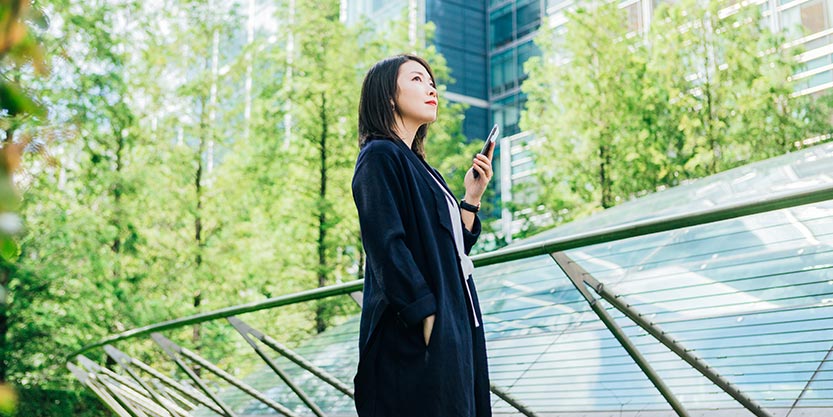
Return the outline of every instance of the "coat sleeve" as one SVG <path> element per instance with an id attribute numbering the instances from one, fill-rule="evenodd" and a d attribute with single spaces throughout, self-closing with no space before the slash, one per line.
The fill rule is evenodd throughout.
<path id="1" fill-rule="evenodd" d="M 481 222 L 478 216 L 475 214 L 474 220 L 472 226 L 472 230 L 470 231 L 463 225 L 463 231 L 464 251 L 466 255 L 470 254 L 472 248 L 477 241 L 481 232 Z"/>
<path id="2" fill-rule="evenodd" d="M 436 312 L 436 300 L 417 266 L 410 249 L 406 245 L 405 227 L 402 220 L 407 212 L 405 205 L 407 200 L 399 181 L 403 174 L 388 154 L 376 152 L 362 156 L 357 163 L 352 185 L 354 199 L 357 207 L 363 244 L 367 253 L 368 267 L 372 269 L 375 282 L 383 292 L 388 302 L 395 310 L 401 320 L 409 327 L 419 324 L 424 318 Z"/>

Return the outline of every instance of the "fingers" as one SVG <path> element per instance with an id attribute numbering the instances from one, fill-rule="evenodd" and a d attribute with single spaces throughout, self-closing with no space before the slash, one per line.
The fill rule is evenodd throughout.
<path id="1" fill-rule="evenodd" d="M 485 178 L 485 182 L 487 182 L 491 179 L 492 175 L 492 170 L 488 166 L 484 166 L 481 161 L 476 161 L 476 162 L 471 169 L 480 175 L 478 176 Z M 475 178 L 478 179 L 480 178 Z"/>
<path id="2" fill-rule="evenodd" d="M 434 326 L 435 315 L 430 315 L 424 319 L 423 324 L 423 333 L 426 346 L 430 343 L 431 334 Z"/>
<path id="3" fill-rule="evenodd" d="M 478 179 L 482 177 L 484 177 L 488 180 L 489 178 L 486 174 L 484 169 L 476 164 L 472 166 L 472 170 L 476 172 L 479 176 L 474 178 Z"/>
<path id="4" fill-rule="evenodd" d="M 487 180 L 491 179 L 493 172 L 490 159 L 488 157 L 481 154 L 477 154 L 473 160 L 473 164 L 472 169 L 479 173 L 481 176 L 485 176 Z"/>

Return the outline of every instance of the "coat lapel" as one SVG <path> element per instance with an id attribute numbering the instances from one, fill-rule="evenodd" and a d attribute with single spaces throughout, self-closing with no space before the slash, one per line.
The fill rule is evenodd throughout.
<path id="1" fill-rule="evenodd" d="M 429 188 L 434 196 L 436 209 L 440 224 L 449 234 L 453 240 L 454 236 L 452 223 L 447 205 L 446 195 L 442 188 L 438 187 L 438 181 L 453 197 L 453 194 L 444 183 L 444 181 L 435 180 L 429 169 L 434 170 L 428 164 L 423 161 L 401 140 L 395 139 L 393 140 L 404 150 L 411 165 L 413 171 L 417 171 L 415 175 L 422 178 L 424 185 Z"/>
<path id="2" fill-rule="evenodd" d="M 432 167 L 430 169 L 434 172 L 439 181 L 438 181 L 448 193 L 450 195 L 454 198 L 454 194 L 443 178 L 441 174 L 437 170 Z"/>

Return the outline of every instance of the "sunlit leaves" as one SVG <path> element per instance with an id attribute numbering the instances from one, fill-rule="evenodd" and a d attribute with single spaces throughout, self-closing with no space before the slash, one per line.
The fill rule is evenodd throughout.
<path id="1" fill-rule="evenodd" d="M 825 138 L 831 131 L 829 97 L 793 96 L 797 86 L 789 77 L 801 69 L 796 59 L 799 49 L 783 47 L 784 36 L 771 32 L 758 6 L 750 5 L 726 14 L 717 0 L 705 3 L 692 0 L 657 7 L 650 27 L 631 33 L 623 11 L 613 4 L 580 3 L 563 28 L 544 28 L 536 40 L 544 55 L 526 64 L 530 75 L 523 88 L 530 98 L 521 123 L 543 140 L 536 151 L 542 203 L 562 221 L 665 187 L 800 148 L 807 137 Z"/>

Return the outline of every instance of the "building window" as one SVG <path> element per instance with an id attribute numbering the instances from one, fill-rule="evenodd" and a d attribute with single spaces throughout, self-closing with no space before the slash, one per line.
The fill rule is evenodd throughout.
<path id="1" fill-rule="evenodd" d="M 799 5 L 785 10 L 781 12 L 781 27 L 787 32 L 789 39 L 797 39 L 823 31 L 830 28 L 830 8 L 826 0 L 812 0 Z"/>
<path id="2" fill-rule="evenodd" d="M 518 96 L 512 96 L 498 101 L 493 111 L 493 121 L 501 126 L 502 136 L 509 136 L 520 132 L 519 126 L 520 112 L 520 108 L 521 104 Z"/>
<path id="3" fill-rule="evenodd" d="M 828 16 L 826 10 L 826 3 L 822 0 L 817 0 L 800 6 L 801 14 L 801 20 L 802 24 L 809 33 L 816 33 L 829 28 Z"/>
<path id="4" fill-rule="evenodd" d="M 806 89 L 820 86 L 820 85 L 829 83 L 833 82 L 833 72 L 829 71 L 824 71 L 814 75 L 801 80 L 796 85 L 796 90 L 800 91 Z"/>
<path id="5" fill-rule="evenodd" d="M 638 1 L 625 7 L 627 15 L 628 21 L 628 28 L 629 32 L 635 32 L 637 33 L 641 31 L 643 26 L 642 11 L 642 4 Z"/>
<path id="6" fill-rule="evenodd" d="M 818 58 L 805 62 L 801 70 L 797 71 L 800 72 L 798 73 L 812 70 L 828 65 L 832 63 L 831 59 L 833 55 L 825 55 L 824 57 Z"/>
<path id="7" fill-rule="evenodd" d="M 517 37 L 520 38 L 538 29 L 541 21 L 541 12 L 540 8 L 541 4 L 539 0 L 529 0 L 525 2 L 519 2 L 516 13 L 517 25 Z"/>
<path id="8" fill-rule="evenodd" d="M 510 4 L 493 11 L 490 15 L 490 25 L 491 47 L 493 49 L 510 43 L 514 38 L 512 11 L 512 5 Z"/>
<path id="9" fill-rule="evenodd" d="M 518 47 L 517 71 L 518 77 L 518 85 L 528 78 L 528 74 L 524 70 L 524 65 L 528 59 L 534 56 L 540 55 L 540 52 L 534 42 L 530 41 L 523 44 Z"/>
<path id="10" fill-rule="evenodd" d="M 500 94 L 515 87 L 515 81 L 517 78 L 516 68 L 514 56 L 515 50 L 512 48 L 491 57 L 491 90 L 493 95 Z"/>

